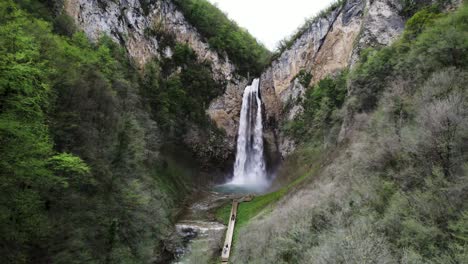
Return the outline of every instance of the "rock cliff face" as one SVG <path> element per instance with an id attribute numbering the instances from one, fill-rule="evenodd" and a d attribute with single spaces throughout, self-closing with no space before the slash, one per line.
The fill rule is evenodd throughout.
<path id="1" fill-rule="evenodd" d="M 305 88 L 298 84 L 297 77 L 300 72 L 310 73 L 312 77 L 311 84 L 315 83 L 327 76 L 348 67 L 352 67 L 357 60 L 362 49 L 373 46 L 390 45 L 401 33 L 404 26 L 404 18 L 399 15 L 400 10 L 399 1 L 395 0 L 376 0 L 372 1 L 354 0 L 349 0 L 342 6 L 337 8 L 324 17 L 318 19 L 296 40 L 294 44 L 279 57 L 261 76 L 262 83 L 261 88 L 268 119 L 276 120 L 276 125 L 285 120 L 290 120 L 301 112 L 300 106 L 292 104 L 286 110 L 284 105 L 288 102 L 295 102 L 304 94 Z M 278 142 L 279 152 L 284 156 L 294 150 L 294 143 L 283 135 L 279 135 Z M 270 129 L 277 130 L 277 126 Z"/>
<path id="2" fill-rule="evenodd" d="M 295 103 L 304 93 L 306 88 L 301 85 L 298 80 L 298 73 L 311 73 L 311 85 L 323 78 L 347 67 L 352 67 L 357 60 L 362 49 L 373 46 L 390 45 L 401 33 L 404 26 L 404 18 L 399 15 L 401 7 L 398 0 L 376 0 L 372 1 L 356 0 L 349 0 L 342 6 L 337 8 L 324 17 L 318 19 L 295 41 L 293 45 L 268 67 L 261 76 L 261 91 L 269 123 L 279 125 L 282 121 L 292 119 L 303 110 Z M 278 135 L 277 142 L 278 150 L 283 156 L 294 150 L 294 142 L 282 135 Z M 274 130 L 278 134 L 278 126 L 269 126 L 270 130 Z"/>
<path id="3" fill-rule="evenodd" d="M 325 16 L 315 20 L 305 32 L 262 73 L 260 87 L 266 115 L 266 125 L 265 138 L 272 151 L 278 152 L 284 156 L 294 150 L 294 142 L 279 133 L 278 125 L 285 120 L 290 120 L 303 110 L 295 103 L 304 93 L 306 89 L 298 80 L 298 74 L 303 73 L 310 73 L 312 77 L 311 84 L 315 83 L 327 76 L 345 68 L 354 66 L 363 48 L 390 45 L 402 32 L 405 20 L 399 14 L 401 10 L 400 2 L 396 0 L 349 0 L 344 5 L 337 8 Z M 223 109 L 216 111 L 219 126 L 232 133 L 236 127 L 237 121 L 229 122 L 237 119 L 241 98 L 238 91 L 227 91 L 223 96 L 217 99 L 210 109 Z"/>
<path id="4" fill-rule="evenodd" d="M 203 38 L 192 25 L 188 23 L 181 12 L 177 10 L 175 5 L 170 0 L 153 1 L 149 4 L 141 4 L 149 1 L 131 0 L 105 1 L 101 0 L 66 0 L 65 5 L 65 11 L 72 17 L 79 28 L 83 30 L 90 39 L 96 41 L 103 35 L 108 35 L 115 41 L 121 44 L 139 67 L 142 67 L 153 58 L 167 57 L 172 55 L 171 47 L 162 47 L 158 42 L 157 33 L 162 32 L 174 35 L 176 42 L 188 44 L 195 52 L 200 62 L 210 62 L 214 79 L 225 85 L 225 96 L 214 100 L 207 111 L 208 114 L 218 126 L 226 131 L 226 137 L 221 140 L 202 133 L 196 128 L 186 135 L 185 142 L 190 146 L 194 146 L 195 152 L 224 159 L 234 152 L 237 125 L 240 112 L 240 102 L 243 89 L 247 82 L 244 78 L 237 75 L 235 66 L 225 56 L 221 56 L 210 48 Z M 219 146 L 213 146 L 212 141 L 216 141 Z M 148 32 L 157 32 L 156 35 Z"/>
<path id="5" fill-rule="evenodd" d="M 313 84 L 328 75 L 355 64 L 362 49 L 373 46 L 390 45 L 401 33 L 404 26 L 404 18 L 398 14 L 401 12 L 400 0 L 348 0 L 344 5 L 337 8 L 325 16 L 315 20 L 305 32 L 262 73 L 260 86 L 265 112 L 265 137 L 270 151 L 286 155 L 294 149 L 294 143 L 286 137 L 279 134 L 278 126 L 282 122 L 293 118 L 303 110 L 295 102 L 302 97 L 306 89 L 298 80 L 298 74 L 302 72 L 311 74 Z M 172 50 L 160 50 L 157 38 L 146 33 L 148 30 L 157 29 L 173 34 L 178 42 L 189 44 L 196 53 L 200 61 L 210 61 L 212 65 L 213 78 L 225 84 L 225 93 L 211 102 L 206 112 L 219 127 L 227 133 L 223 141 L 224 151 L 232 154 L 234 150 L 243 90 L 248 81 L 236 74 L 234 65 L 212 50 L 193 26 L 188 23 L 170 0 L 155 1 L 145 8 L 139 0 L 104 1 L 100 0 L 67 0 L 66 11 L 86 33 L 90 38 L 96 40 L 103 34 L 107 34 L 126 48 L 138 65 L 142 66 L 153 57 L 171 56 Z M 195 131 L 187 136 L 187 143 L 199 146 L 206 140 Z M 212 153 L 213 149 L 206 149 L 202 152 Z"/>
<path id="6" fill-rule="evenodd" d="M 238 78 L 235 74 L 235 67 L 228 59 L 224 59 L 215 52 L 209 49 L 209 46 L 203 39 L 196 29 L 186 21 L 182 13 L 178 11 L 173 3 L 167 0 L 158 1 L 154 1 L 146 7 L 142 6 L 140 0 L 124 0 L 114 1 L 92 0 L 67 0 L 65 6 L 66 12 L 74 19 L 76 23 L 87 35 L 91 40 L 96 40 L 104 34 L 109 36 L 124 46 L 130 55 L 140 67 L 142 66 L 152 58 L 164 55 L 171 54 L 171 50 L 160 50 L 157 38 L 146 32 L 156 29 L 162 30 L 175 36 L 177 41 L 181 43 L 187 43 L 197 54 L 200 61 L 210 61 L 215 79 L 222 81 L 230 81 Z"/>

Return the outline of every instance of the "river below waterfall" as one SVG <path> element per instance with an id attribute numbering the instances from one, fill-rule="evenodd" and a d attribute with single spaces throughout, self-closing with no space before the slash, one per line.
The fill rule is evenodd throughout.
<path id="1" fill-rule="evenodd" d="M 262 105 L 259 88 L 260 80 L 255 78 L 250 86 L 246 87 L 243 94 L 242 107 L 240 115 L 236 156 L 236 160 L 234 164 L 232 179 L 225 184 L 217 186 L 216 191 L 206 192 L 194 201 L 184 212 L 176 225 L 177 237 L 182 239 L 182 246 L 176 249 L 176 263 L 180 264 L 201 263 L 209 263 L 220 255 L 226 229 L 225 225 L 216 221 L 215 216 L 215 210 L 225 204 L 248 193 L 258 193 L 266 190 L 270 184 L 267 177 L 264 155 L 263 136 Z"/>
<path id="2" fill-rule="evenodd" d="M 184 264 L 207 263 L 220 256 L 225 232 L 227 227 L 216 220 L 215 213 L 216 209 L 231 201 L 239 195 L 235 195 L 211 191 L 203 193 L 199 198 L 189 206 L 184 211 L 176 224 L 176 230 L 177 234 L 182 240 L 182 247 L 177 249 L 177 257 L 173 264 Z"/>

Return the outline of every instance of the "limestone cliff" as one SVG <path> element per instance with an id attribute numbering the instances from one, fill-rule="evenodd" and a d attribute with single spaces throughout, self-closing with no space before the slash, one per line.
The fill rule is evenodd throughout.
<path id="1" fill-rule="evenodd" d="M 187 43 L 195 52 L 200 62 L 210 62 L 213 78 L 224 85 L 226 97 L 215 99 L 207 111 L 207 113 L 219 127 L 225 130 L 227 137 L 220 140 L 211 135 L 205 135 L 195 127 L 185 136 L 185 142 L 188 146 L 195 147 L 194 152 L 219 158 L 226 159 L 233 153 L 237 128 L 237 124 L 240 108 L 240 97 L 247 81 L 236 73 L 236 67 L 229 60 L 226 55 L 221 56 L 210 47 L 194 26 L 190 24 L 170 0 L 155 1 L 125 0 L 112 1 L 92 0 L 66 0 L 65 5 L 65 10 L 73 19 L 78 27 L 83 30 L 90 39 L 96 41 L 103 35 L 107 35 L 124 47 L 135 62 L 138 67 L 142 67 L 153 58 L 158 58 L 172 56 L 172 51 L 170 47 L 164 47 L 158 42 L 157 34 L 161 32 L 173 35 L 178 43 Z M 149 34 L 149 32 L 156 32 L 156 34 Z"/>
<path id="2" fill-rule="evenodd" d="M 235 75 L 235 66 L 227 59 L 222 58 L 215 51 L 211 50 L 208 45 L 194 27 L 187 22 L 181 12 L 177 10 L 174 4 L 170 1 L 154 1 L 147 7 L 143 7 L 140 0 L 127 0 L 113 1 L 91 0 L 67 0 L 65 6 L 66 12 L 74 19 L 77 24 L 92 40 L 96 40 L 104 34 L 109 36 L 124 46 L 132 58 L 141 66 L 142 66 L 152 58 L 164 55 L 171 54 L 171 50 L 160 50 L 157 38 L 146 33 L 149 30 L 160 29 L 175 36 L 177 41 L 181 43 L 187 43 L 197 54 L 201 61 L 208 61 L 212 63 L 212 69 L 216 80 L 227 81 L 234 80 L 239 77 Z"/>
<path id="3" fill-rule="evenodd" d="M 278 126 L 282 121 L 291 119 L 301 112 L 300 106 L 294 103 L 304 94 L 306 88 L 298 81 L 298 74 L 303 73 L 310 73 L 312 77 L 311 84 L 315 83 L 326 76 L 355 64 L 362 49 L 373 46 L 389 45 L 400 35 L 403 29 L 405 20 L 400 14 L 401 9 L 400 2 L 396 0 L 350 0 L 331 11 L 326 15 L 316 19 L 294 42 L 291 47 L 284 51 L 261 75 L 261 92 L 266 114 L 266 139 L 271 150 L 286 155 L 294 149 L 294 143 L 284 136 L 279 134 Z M 227 90 L 225 94 L 214 102 L 210 109 L 223 109 L 216 112 L 219 126 L 231 132 L 236 123 L 228 122 L 236 119 L 241 101 L 238 91 Z"/>
<path id="4" fill-rule="evenodd" d="M 303 95 L 305 88 L 297 81 L 297 77 L 300 72 L 310 73 L 312 77 L 311 85 L 323 78 L 340 70 L 352 66 L 357 60 L 362 49 L 373 46 L 389 45 L 397 38 L 404 28 L 404 18 L 399 15 L 400 9 L 399 1 L 393 0 L 388 1 L 384 0 L 367 1 L 361 0 L 349 0 L 343 5 L 338 7 L 325 16 L 317 19 L 294 43 L 291 47 L 287 50 L 265 70 L 261 77 L 262 82 L 261 89 L 266 111 L 269 119 L 275 120 L 277 124 L 284 120 L 289 120 L 293 118 L 301 111 L 300 106 L 293 105 L 285 109 L 286 102 L 295 102 Z M 294 143 L 286 137 L 279 135 L 279 150 L 282 155 L 286 155 L 294 149 Z"/>
<path id="5" fill-rule="evenodd" d="M 373 46 L 389 45 L 402 33 L 405 20 L 400 14 L 402 8 L 399 0 L 349 0 L 327 14 L 314 20 L 295 42 L 265 69 L 261 76 L 261 91 L 265 112 L 266 127 L 265 136 L 270 153 L 277 152 L 286 155 L 294 149 L 294 143 L 279 133 L 278 127 L 281 122 L 294 118 L 303 109 L 295 103 L 302 97 L 306 89 L 297 78 L 300 73 L 310 73 L 312 77 L 311 84 L 344 68 L 352 67 L 356 62 L 362 49 Z M 246 79 L 237 75 L 235 67 L 225 56 L 221 56 L 211 49 L 194 27 L 187 22 L 183 15 L 170 0 L 150 2 L 149 6 L 142 6 L 139 0 L 104 1 L 100 0 L 67 0 L 66 11 L 91 39 L 97 40 L 101 34 L 106 34 L 125 47 L 138 65 L 142 66 L 153 57 L 171 56 L 172 52 L 169 47 L 161 51 L 157 38 L 145 32 L 156 29 L 173 34 L 178 42 L 189 44 L 196 53 L 200 61 L 210 61 L 212 66 L 213 78 L 225 84 L 225 92 L 208 106 L 207 113 L 220 129 L 225 131 L 226 136 L 219 144 L 224 147 L 216 149 L 196 149 L 198 151 L 212 155 L 228 155 L 233 153 L 234 149 L 243 90 L 247 83 Z M 202 135 L 195 129 L 186 136 L 186 143 L 199 148 L 214 140 L 206 135 Z"/>

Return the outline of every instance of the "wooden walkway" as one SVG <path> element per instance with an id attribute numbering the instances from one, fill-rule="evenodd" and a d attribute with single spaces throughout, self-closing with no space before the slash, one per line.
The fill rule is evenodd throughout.
<path id="1" fill-rule="evenodd" d="M 222 255 L 221 257 L 222 263 L 227 263 L 229 259 L 232 243 L 234 229 L 237 216 L 237 210 L 239 202 L 235 200 L 234 200 L 232 204 L 231 212 L 228 226 L 226 234 L 225 243 L 223 244 Z"/>
<path id="2" fill-rule="evenodd" d="M 224 264 L 228 263 L 232 246 L 232 242 L 235 225 L 237 217 L 237 210 L 240 202 L 248 202 L 252 200 L 253 199 L 253 195 L 249 195 L 244 197 L 239 200 L 233 200 L 228 227 L 226 232 L 226 236 L 225 241 L 223 245 L 221 260 Z"/>

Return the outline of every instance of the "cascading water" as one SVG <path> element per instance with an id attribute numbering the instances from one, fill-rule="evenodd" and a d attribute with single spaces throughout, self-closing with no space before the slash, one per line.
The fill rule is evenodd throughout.
<path id="1" fill-rule="evenodd" d="M 236 160 L 234 166 L 234 175 L 230 184 L 251 189 L 261 189 L 268 186 L 264 157 L 263 132 L 261 104 L 261 100 L 259 94 L 259 79 L 255 79 L 250 86 L 247 86 L 244 91 L 241 112 L 238 134 Z"/>
<path id="2" fill-rule="evenodd" d="M 211 193 L 190 207 L 186 216 L 180 220 L 176 227 L 177 232 L 184 240 L 189 242 L 185 247 L 177 249 L 178 257 L 175 263 L 208 263 L 219 251 L 226 228 L 223 224 L 212 221 L 211 213 L 213 209 L 218 208 L 229 201 L 240 198 L 247 193 L 257 192 L 261 193 L 269 186 L 269 182 L 267 178 L 264 157 L 262 115 L 262 111 L 261 101 L 259 93 L 259 80 L 255 79 L 250 86 L 247 86 L 244 91 L 239 126 L 236 159 L 234 166 L 234 175 L 231 181 L 227 183 L 214 188 L 215 192 Z M 200 258 L 207 258 L 201 262 Z"/>

